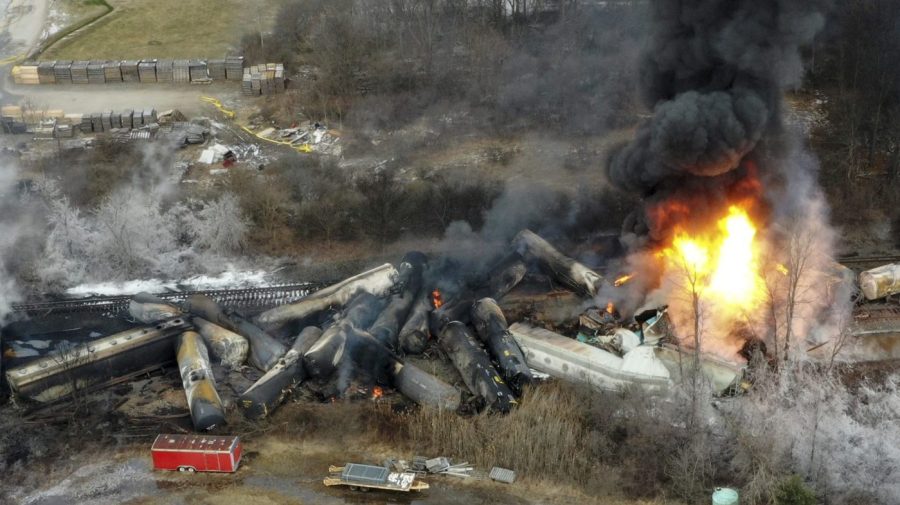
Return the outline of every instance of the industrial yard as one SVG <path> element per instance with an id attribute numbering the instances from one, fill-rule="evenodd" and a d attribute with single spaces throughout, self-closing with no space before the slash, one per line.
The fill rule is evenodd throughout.
<path id="1" fill-rule="evenodd" d="M 263 1 L 9 0 L 0 25 L 0 427 L 0 503 L 466 503 L 664 505 L 894 505 L 900 498 L 900 453 L 888 442 L 900 437 L 900 220 L 896 187 L 900 126 L 900 8 L 886 0 L 840 4 L 788 0 L 692 2 L 271 0 Z"/>

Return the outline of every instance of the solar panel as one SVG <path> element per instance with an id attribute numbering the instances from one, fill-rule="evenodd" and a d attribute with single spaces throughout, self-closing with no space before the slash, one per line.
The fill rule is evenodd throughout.
<path id="1" fill-rule="evenodd" d="M 342 479 L 348 481 L 373 484 L 384 484 L 390 472 L 387 468 L 378 466 L 355 464 L 350 463 L 346 465 L 342 473 Z"/>

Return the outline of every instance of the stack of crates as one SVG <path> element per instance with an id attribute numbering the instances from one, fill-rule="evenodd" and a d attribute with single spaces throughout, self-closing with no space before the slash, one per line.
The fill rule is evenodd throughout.
<path id="1" fill-rule="evenodd" d="M 123 110 L 120 116 L 121 120 L 121 127 L 131 129 L 133 126 L 132 120 L 133 114 L 133 110 L 129 109 L 125 109 L 127 110 Z"/>
<path id="2" fill-rule="evenodd" d="M 196 82 L 205 81 L 209 79 L 208 69 L 205 61 L 201 60 L 191 60 L 189 68 L 190 82 Z"/>
<path id="3" fill-rule="evenodd" d="M 190 62 L 187 60 L 175 60 L 173 66 L 173 78 L 174 82 L 179 84 L 186 83 L 190 83 Z"/>
<path id="4" fill-rule="evenodd" d="M 108 61 L 103 64 L 104 75 L 106 83 L 122 83 L 122 75 L 120 66 L 120 62 L 116 61 Z"/>
<path id="5" fill-rule="evenodd" d="M 225 63 L 226 79 L 232 81 L 242 81 L 244 74 L 244 58 L 241 56 L 227 56 L 225 59 Z"/>
<path id="6" fill-rule="evenodd" d="M 74 61 L 71 66 L 71 82 L 74 84 L 89 84 L 88 73 L 88 65 L 91 63 L 88 61 Z"/>
<path id="7" fill-rule="evenodd" d="M 242 82 L 242 94 L 249 96 L 255 95 L 254 94 L 252 83 L 252 77 L 251 70 L 249 67 L 244 69 L 244 72 Z"/>
<path id="8" fill-rule="evenodd" d="M 156 66 L 156 73 L 157 81 L 163 83 L 169 83 L 173 82 L 173 74 L 174 70 L 173 65 L 173 60 L 162 59 L 164 60 L 158 60 Z"/>
<path id="9" fill-rule="evenodd" d="M 157 60 L 153 59 L 143 60 L 139 63 L 138 68 L 140 82 L 145 83 L 156 83 L 157 81 L 156 69 L 157 65 Z"/>
<path id="10" fill-rule="evenodd" d="M 40 62 L 38 65 L 38 79 L 40 84 L 52 84 L 56 82 L 55 78 L 54 67 L 55 62 L 52 61 L 48 62 Z"/>
<path id="11" fill-rule="evenodd" d="M 226 59 L 209 59 L 208 62 L 208 66 L 209 78 L 215 81 L 222 81 L 226 80 Z"/>
<path id="12" fill-rule="evenodd" d="M 30 62 L 22 65 L 14 66 L 12 72 L 13 79 L 16 84 L 40 84 L 39 76 L 38 63 Z"/>
<path id="13" fill-rule="evenodd" d="M 61 61 L 56 61 L 54 65 L 54 77 L 56 83 L 65 84 L 72 83 L 71 72 L 72 60 L 63 60 Z"/>
<path id="14" fill-rule="evenodd" d="M 87 72 L 88 82 L 91 84 L 104 84 L 106 81 L 105 75 L 104 62 L 98 61 L 91 61 L 87 68 Z"/>
<path id="15" fill-rule="evenodd" d="M 122 78 L 123 82 L 140 82 L 140 77 L 139 70 L 140 60 L 125 60 L 120 63 L 121 68 Z"/>

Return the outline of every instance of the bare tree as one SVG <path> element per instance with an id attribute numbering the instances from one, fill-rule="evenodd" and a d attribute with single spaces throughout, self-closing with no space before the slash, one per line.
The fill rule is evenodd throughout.
<path id="1" fill-rule="evenodd" d="M 698 416 L 700 403 L 701 377 L 701 358 L 704 324 L 704 315 L 703 290 L 708 281 L 708 274 L 705 269 L 706 258 L 705 253 L 695 248 L 693 244 L 689 243 L 682 247 L 676 247 L 668 253 L 669 260 L 676 269 L 670 280 L 673 285 L 675 298 L 686 303 L 690 314 L 691 332 L 690 337 L 693 343 L 693 350 L 691 366 L 687 373 L 682 372 L 682 382 L 686 375 L 689 379 L 690 410 L 687 425 L 693 427 Z"/>
<path id="2" fill-rule="evenodd" d="M 90 362 L 90 349 L 88 345 L 81 343 L 74 343 L 65 341 L 58 346 L 52 355 L 52 359 L 62 370 L 61 374 L 65 379 L 66 383 L 65 387 L 67 391 L 66 395 L 71 403 L 72 408 L 71 412 L 73 420 L 77 420 L 86 412 L 87 406 L 86 390 L 83 386 L 83 381 L 76 371 Z"/>

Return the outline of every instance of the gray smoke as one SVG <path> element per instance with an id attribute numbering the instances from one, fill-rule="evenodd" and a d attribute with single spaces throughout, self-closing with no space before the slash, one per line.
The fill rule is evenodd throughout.
<path id="1" fill-rule="evenodd" d="M 653 1 L 653 36 L 642 58 L 641 89 L 646 105 L 653 110 L 653 118 L 641 125 L 632 142 L 618 150 L 610 159 L 607 172 L 611 182 L 622 189 L 650 195 L 674 180 L 704 178 L 713 185 L 724 184 L 713 178 L 735 170 L 768 137 L 781 130 L 780 109 L 781 93 L 786 87 L 798 84 L 802 76 L 801 46 L 809 43 L 824 24 L 827 0 L 715 0 L 681 1 Z"/>

